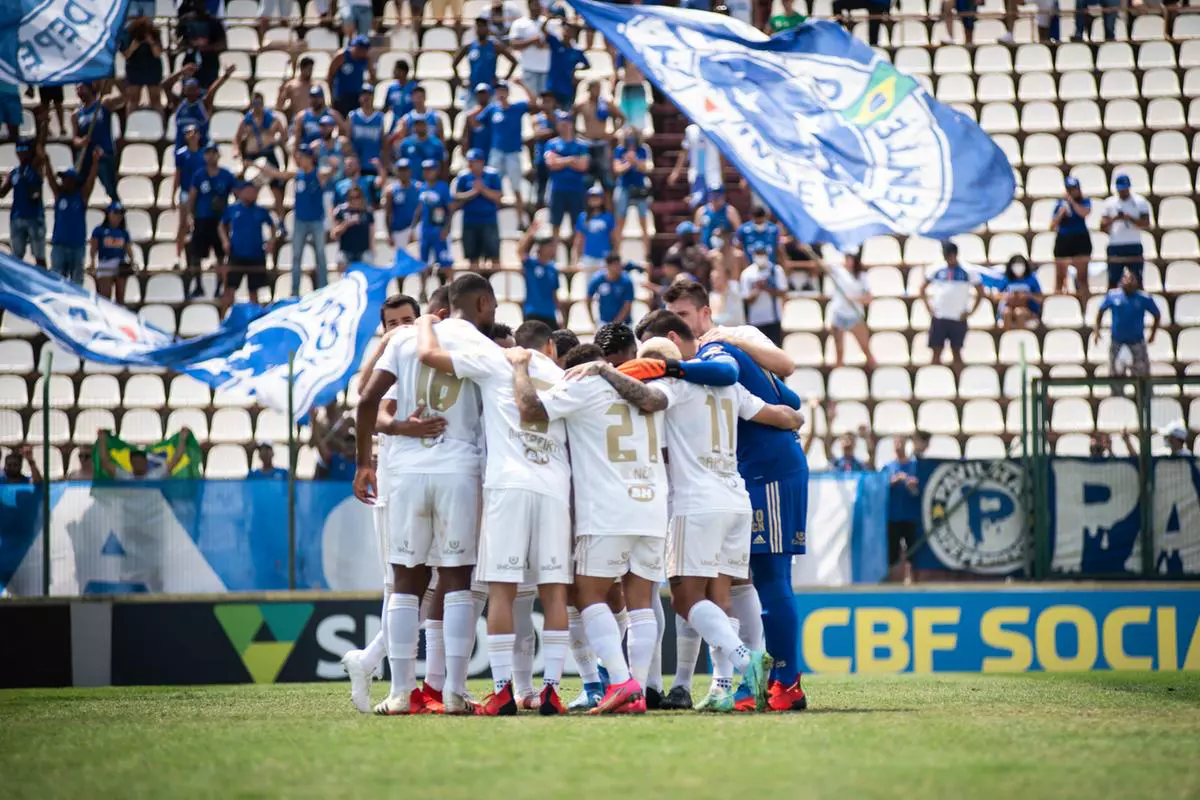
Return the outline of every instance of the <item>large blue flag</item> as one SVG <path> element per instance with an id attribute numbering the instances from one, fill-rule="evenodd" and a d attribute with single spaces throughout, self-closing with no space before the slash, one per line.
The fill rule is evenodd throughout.
<path id="1" fill-rule="evenodd" d="M 128 0 L 1 0 L 0 5 L 0 83 L 55 85 L 112 77 L 119 34 L 122 29 Z"/>
<path id="2" fill-rule="evenodd" d="M 215 388 L 242 393 L 273 409 L 287 410 L 288 358 L 294 354 L 293 406 L 297 421 L 313 406 L 331 402 L 347 384 L 379 323 L 379 315 L 391 277 L 408 271 L 414 259 L 407 256 L 390 269 L 379 269 L 363 264 L 351 264 L 341 280 L 303 297 L 283 300 L 263 309 L 251 304 L 237 304 L 217 331 L 209 335 L 179 341 L 141 321 L 135 313 L 40 269 L 0 253 L 0 307 L 34 322 L 51 338 L 84 359 L 119 365 L 165 367 L 191 375 Z"/>
<path id="3" fill-rule="evenodd" d="M 831 21 L 808 24 L 770 38 L 740 21 L 722 15 L 663 7 L 614 5 L 586 0 L 570 0 L 577 11 L 704 131 L 799 240 L 853 247 L 872 236 L 896 233 L 942 238 L 970 230 L 1002 212 L 1012 200 L 1015 188 L 1012 170 L 1004 154 L 972 120 L 934 100 L 914 78 L 899 72 L 868 46 Z"/>

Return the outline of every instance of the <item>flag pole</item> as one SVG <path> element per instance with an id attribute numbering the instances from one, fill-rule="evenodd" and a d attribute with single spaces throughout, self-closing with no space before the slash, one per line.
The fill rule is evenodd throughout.
<path id="1" fill-rule="evenodd" d="M 51 582 L 51 550 L 50 546 L 51 528 L 50 486 L 51 476 L 50 451 L 50 392 L 53 355 L 51 348 L 44 348 L 42 377 L 43 381 L 42 392 L 42 441 L 43 460 L 41 493 L 42 511 L 43 563 L 42 568 L 43 596 L 49 597 Z"/>
<path id="2" fill-rule="evenodd" d="M 294 413 L 294 398 L 293 391 L 295 352 L 290 352 L 288 360 L 287 404 L 288 428 L 288 512 L 287 519 L 288 541 L 288 588 L 293 591 L 296 587 L 296 524 L 295 505 L 296 495 L 295 476 L 297 461 Z"/>

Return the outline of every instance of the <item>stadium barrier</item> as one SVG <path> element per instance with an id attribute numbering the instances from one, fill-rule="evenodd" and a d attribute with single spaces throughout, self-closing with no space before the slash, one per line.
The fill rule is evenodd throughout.
<path id="1" fill-rule="evenodd" d="M 1200 671 L 1200 586 L 1048 584 L 1035 588 L 993 584 L 970 590 L 944 587 L 881 591 L 864 588 L 802 592 L 796 600 L 801 620 L 801 668 L 807 673 L 827 674 L 1070 671 L 1124 670 L 1145 671 Z M 379 630 L 379 598 L 312 591 L 216 597 L 144 597 L 125 595 L 71 600 L 15 600 L 0 606 L 0 626 L 9 652 L 38 652 L 38 659 L 0 659 L 0 688 L 33 686 L 172 685 L 332 681 L 345 678 L 339 662 L 347 650 L 362 646 Z M 468 669 L 474 678 L 488 674 L 485 623 L 481 618 Z M 669 673 L 675 664 L 674 615 L 666 606 L 663 663 Z M 539 636 L 534 668 L 541 670 L 541 613 L 533 617 Z M 707 671 L 708 657 L 701 655 L 701 671 Z M 578 674 L 569 660 L 566 674 Z"/>

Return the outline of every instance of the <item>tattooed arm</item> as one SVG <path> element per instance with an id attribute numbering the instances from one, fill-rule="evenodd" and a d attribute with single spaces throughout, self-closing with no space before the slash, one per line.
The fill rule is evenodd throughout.
<path id="1" fill-rule="evenodd" d="M 513 367 L 513 381 L 514 395 L 522 423 L 543 422 L 548 420 L 547 412 L 539 397 L 529 372 L 529 363 L 533 352 L 523 348 L 515 347 L 506 349 L 505 355 Z"/>
<path id="2" fill-rule="evenodd" d="M 604 378 L 617 392 L 622 399 L 646 413 L 651 413 L 665 410 L 668 405 L 668 400 L 665 394 L 657 389 L 636 379 L 625 375 L 608 363 L 600 362 L 591 362 L 597 365 L 597 374 Z"/>

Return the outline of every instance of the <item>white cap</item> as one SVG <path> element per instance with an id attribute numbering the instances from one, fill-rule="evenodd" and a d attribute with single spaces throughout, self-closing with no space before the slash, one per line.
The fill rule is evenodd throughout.
<path id="1" fill-rule="evenodd" d="M 1188 437 L 1188 431 L 1182 420 L 1178 420 L 1168 424 L 1159 430 L 1159 434 L 1165 438 L 1173 438 L 1182 441 L 1186 441 Z"/>

